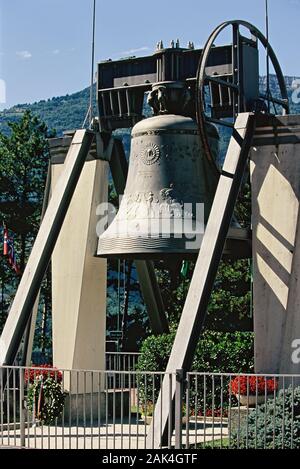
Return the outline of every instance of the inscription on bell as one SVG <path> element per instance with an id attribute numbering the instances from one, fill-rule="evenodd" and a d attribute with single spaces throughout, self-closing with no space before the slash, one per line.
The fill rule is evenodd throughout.
<path id="1" fill-rule="evenodd" d="M 147 146 L 144 150 L 142 150 L 140 155 L 141 157 L 142 162 L 147 165 L 152 165 L 156 163 L 160 159 L 161 155 L 161 153 L 158 145 L 151 143 L 151 144 Z"/>

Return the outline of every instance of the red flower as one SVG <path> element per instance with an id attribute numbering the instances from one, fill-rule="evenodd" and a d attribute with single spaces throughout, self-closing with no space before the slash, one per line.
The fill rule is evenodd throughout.
<path id="1" fill-rule="evenodd" d="M 30 368 L 25 370 L 24 379 L 26 384 L 27 383 L 34 383 L 34 382 L 38 377 L 42 377 L 43 381 L 50 377 L 54 380 L 59 383 L 62 381 L 63 376 L 61 371 L 60 371 L 52 365 L 45 364 L 43 365 L 34 365 Z"/>
<path id="2" fill-rule="evenodd" d="M 237 376 L 230 382 L 229 387 L 232 393 L 236 395 L 240 394 L 241 395 L 262 395 L 274 393 L 274 392 L 278 387 L 278 383 L 276 378 L 266 378 L 262 376 Z"/>

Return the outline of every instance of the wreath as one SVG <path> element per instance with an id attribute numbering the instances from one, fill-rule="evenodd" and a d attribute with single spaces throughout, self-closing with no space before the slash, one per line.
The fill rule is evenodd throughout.
<path id="1" fill-rule="evenodd" d="M 28 384 L 27 401 L 27 407 L 33 414 L 36 419 L 47 425 L 54 424 L 56 419 L 60 417 L 63 411 L 66 395 L 63 391 L 62 386 L 62 374 L 52 368 L 50 372 L 47 365 L 42 367 L 43 368 L 37 367 L 36 369 L 32 370 L 25 374 L 25 380 Z"/>

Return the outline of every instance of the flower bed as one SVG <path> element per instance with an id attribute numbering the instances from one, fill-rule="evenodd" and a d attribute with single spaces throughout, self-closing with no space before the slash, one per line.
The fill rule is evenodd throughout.
<path id="1" fill-rule="evenodd" d="M 273 394 L 278 388 L 278 383 L 276 378 L 266 378 L 262 376 L 238 376 L 231 380 L 229 386 L 232 394 L 245 396 L 250 395 L 254 395 L 263 396 L 266 394 Z"/>
<path id="2" fill-rule="evenodd" d="M 31 369 L 26 369 L 25 372 L 24 376 L 25 382 L 26 384 L 33 383 L 37 377 L 41 377 L 44 379 L 50 378 L 55 380 L 56 382 L 61 383 L 62 381 L 62 376 L 63 378 L 62 372 L 53 367 L 53 365 L 44 364 L 42 365 L 32 365 Z"/>

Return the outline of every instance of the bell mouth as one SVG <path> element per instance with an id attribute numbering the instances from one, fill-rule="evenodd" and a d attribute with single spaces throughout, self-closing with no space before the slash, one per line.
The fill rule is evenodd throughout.
<path id="1" fill-rule="evenodd" d="M 167 260 L 171 259 L 182 260 L 196 260 L 199 252 L 203 235 L 202 233 L 200 240 L 199 234 L 196 240 L 191 237 L 186 237 L 176 238 L 174 235 L 167 238 L 161 236 L 153 237 L 148 236 L 142 237 L 127 237 L 123 236 L 117 237 L 100 237 L 98 250 L 96 257 L 103 258 L 137 260 Z M 251 230 L 238 227 L 230 227 L 223 252 L 223 258 L 235 260 L 246 258 L 250 258 L 252 254 L 251 241 L 252 237 Z"/>
<path id="2" fill-rule="evenodd" d="M 177 238 L 171 235 L 168 239 L 161 236 L 157 237 L 143 236 L 135 237 L 123 237 L 107 238 L 100 238 L 99 243 L 99 249 L 96 257 L 107 258 L 132 259 L 143 260 L 173 258 L 176 256 L 183 259 L 195 259 L 199 251 L 199 242 L 197 247 L 189 249 L 187 249 L 187 243 L 192 243 L 191 239 L 185 238 Z"/>

